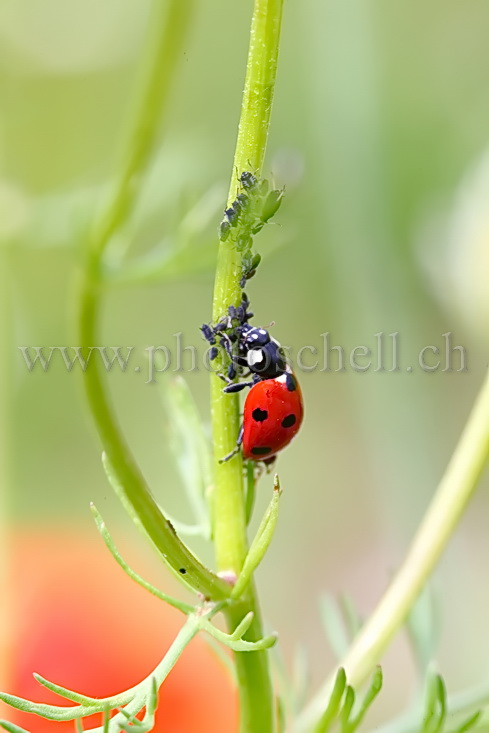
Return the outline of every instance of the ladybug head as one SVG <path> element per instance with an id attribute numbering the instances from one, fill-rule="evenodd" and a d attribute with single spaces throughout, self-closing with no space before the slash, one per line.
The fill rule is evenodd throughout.
<path id="1" fill-rule="evenodd" d="M 243 329 L 241 333 L 241 343 L 246 351 L 264 346 L 269 343 L 270 343 L 271 339 L 269 332 L 262 328 L 252 327 L 247 324 Z"/>

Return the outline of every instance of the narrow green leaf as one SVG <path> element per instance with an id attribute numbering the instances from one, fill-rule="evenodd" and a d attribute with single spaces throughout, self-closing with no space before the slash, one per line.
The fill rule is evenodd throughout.
<path id="1" fill-rule="evenodd" d="M 84 717 L 98 711 L 95 706 L 83 706 L 79 705 L 70 707 L 64 706 L 57 706 L 41 703 L 36 703 L 14 695 L 0 692 L 0 700 L 13 707 L 24 712 L 36 714 L 49 720 L 62 721 L 73 720 L 78 717 Z"/>
<path id="2" fill-rule="evenodd" d="M 342 733 L 348 733 L 349 729 L 350 716 L 355 702 L 355 690 L 349 685 L 346 686 L 345 696 L 342 709 L 339 716 L 340 726 Z"/>
<path id="3" fill-rule="evenodd" d="M 108 706 L 105 706 L 105 708 L 103 712 L 103 728 L 102 733 L 109 733 L 110 714 L 110 710 Z"/>
<path id="4" fill-rule="evenodd" d="M 344 668 L 340 667 L 337 672 L 328 702 L 327 706 L 318 723 L 315 730 L 315 733 L 326 733 L 336 718 L 341 704 L 346 684 L 346 676 Z"/>
<path id="5" fill-rule="evenodd" d="M 90 706 L 99 705 L 99 700 L 81 694 L 63 687 L 46 679 L 37 673 L 33 673 L 33 676 L 39 684 L 50 690 L 58 695 L 78 704 Z"/>
<path id="6" fill-rule="evenodd" d="M 446 715 L 446 689 L 442 676 L 430 670 L 428 676 L 426 686 L 426 699 L 423 723 L 422 733 L 438 733 L 443 726 Z"/>
<path id="7" fill-rule="evenodd" d="M 0 720 L 0 727 L 1 727 L 9 733 L 30 733 L 30 732 L 23 728 L 14 724 L 4 720 Z"/>
<path id="8" fill-rule="evenodd" d="M 275 475 L 274 482 L 273 496 L 248 552 L 241 572 L 231 594 L 231 598 L 239 598 L 250 583 L 254 572 L 264 557 L 273 537 L 277 522 L 279 506 L 279 502 L 282 491 L 280 485 L 278 475 Z"/>
<path id="9" fill-rule="evenodd" d="M 425 689 L 425 705 L 421 733 L 429 733 L 432 719 L 436 714 L 435 705 L 436 707 L 436 686 L 435 682 L 436 678 L 429 669 Z"/>
<path id="10" fill-rule="evenodd" d="M 476 726 L 482 714 L 482 711 L 478 711 L 468 718 L 458 726 L 449 733 L 465 733 Z"/>
<path id="11" fill-rule="evenodd" d="M 377 666 L 374 672 L 368 689 L 361 703 L 360 708 L 355 717 L 350 720 L 348 727 L 348 731 L 352 733 L 358 728 L 370 707 L 382 689 L 383 677 L 381 666 Z"/>
<path id="12" fill-rule="evenodd" d="M 143 733 L 146 729 L 143 721 L 137 718 L 137 714 L 141 711 L 144 706 L 144 699 L 132 701 L 130 708 L 117 707 L 117 715 L 112 718 L 109 725 L 109 729 L 110 733 L 118 733 L 122 730 L 130 732 L 134 732 Z"/>
<path id="13" fill-rule="evenodd" d="M 152 730 L 154 726 L 154 710 L 150 714 L 147 707 L 151 705 L 152 694 L 152 690 L 156 681 L 153 677 L 145 680 L 145 685 L 148 689 L 147 696 L 139 696 L 132 701 L 126 708 L 118 708 L 118 714 L 111 720 L 110 731 L 114 726 L 114 732 L 121 730 L 130 732 L 145 733 Z M 142 719 L 137 717 L 146 706 L 146 713 Z M 156 697 L 158 692 L 156 687 Z"/>
<path id="14" fill-rule="evenodd" d="M 167 425 L 168 441 L 175 457 L 188 499 L 198 524 L 206 529 L 206 537 L 210 538 L 210 523 L 207 502 L 207 493 L 212 483 L 212 465 L 210 449 L 195 402 L 187 383 L 183 377 L 174 375 L 170 378 L 166 376 L 159 380 L 160 390 L 168 420 Z"/>
<path id="15" fill-rule="evenodd" d="M 237 640 L 241 639 L 251 626 L 254 617 L 254 613 L 250 611 L 248 614 L 246 614 L 242 620 L 231 634 L 228 635 L 231 640 Z"/>
<path id="16" fill-rule="evenodd" d="M 153 677 L 151 680 L 151 687 L 146 706 L 147 711 L 148 715 L 153 716 L 157 710 L 158 702 L 158 687 L 157 680 Z"/>
<path id="17" fill-rule="evenodd" d="M 247 461 L 246 468 L 247 477 L 246 486 L 245 511 L 247 524 L 249 524 L 252 516 L 256 494 L 256 485 L 255 466 L 253 461 Z"/>
<path id="18" fill-rule="evenodd" d="M 118 708 L 118 713 L 122 715 L 124 717 L 131 723 L 139 724 L 141 722 L 140 720 L 136 718 L 136 714 L 131 712 L 126 711 L 123 707 L 119 707 L 121 708 Z"/>
<path id="19" fill-rule="evenodd" d="M 200 623 L 201 628 L 206 631 L 218 641 L 235 651 L 256 651 L 270 648 L 275 645 L 278 635 L 274 634 L 254 642 L 235 639 L 234 634 L 228 634 L 217 629 L 213 624 L 203 618 Z M 240 624 L 241 627 L 244 620 L 249 618 L 249 613 Z M 250 628 L 249 625 L 245 628 Z"/>
<path id="20" fill-rule="evenodd" d="M 103 519 L 94 504 L 91 504 L 91 510 L 98 530 L 111 554 L 119 565 L 129 577 L 152 594 L 187 615 L 193 612 L 194 608 L 188 604 L 173 598 L 161 591 L 145 580 L 129 567 L 120 554 L 107 528 Z"/>
<path id="21" fill-rule="evenodd" d="M 75 719 L 75 729 L 77 732 L 78 733 L 84 733 L 84 730 L 82 722 L 80 719 Z"/>
<path id="22" fill-rule="evenodd" d="M 436 698 L 438 705 L 438 715 L 436 725 L 431 729 L 432 733 L 440 733 L 443 729 L 446 717 L 447 710 L 446 687 L 442 676 L 437 674 L 436 681 Z"/>
<path id="23" fill-rule="evenodd" d="M 242 640 L 234 641 L 227 641 L 225 642 L 221 639 L 229 648 L 236 652 L 251 652 L 264 650 L 272 648 L 276 643 L 278 639 L 278 634 L 272 634 L 255 642 Z"/>

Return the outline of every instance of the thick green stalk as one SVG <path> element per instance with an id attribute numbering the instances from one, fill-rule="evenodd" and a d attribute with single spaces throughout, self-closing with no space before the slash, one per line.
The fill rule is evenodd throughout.
<path id="1" fill-rule="evenodd" d="M 277 65 L 283 0 L 255 0 L 251 30 L 245 87 L 228 199 L 228 206 L 235 199 L 238 185 L 238 177 L 244 170 L 250 170 L 259 175 L 263 164 L 268 132 Z M 214 537 L 218 570 L 240 573 L 247 553 L 246 514 L 242 460 L 240 454 L 224 464 L 215 463 Z M 274 730 L 274 702 L 266 651 L 249 654 L 238 653 L 236 657 L 240 694 L 241 732 L 264 733 Z M 216 460 L 229 453 L 234 447 L 240 424 L 238 397 L 223 393 L 221 380 L 212 375 L 212 420 L 214 447 Z M 213 317 L 215 321 L 225 315 L 229 306 L 240 301 L 241 256 L 232 242 L 220 242 L 214 292 Z M 263 636 L 255 590 L 251 586 L 242 602 L 227 612 L 228 622 L 231 628 L 250 610 L 255 614 L 254 623 L 246 638 L 255 640 Z"/>
<path id="2" fill-rule="evenodd" d="M 489 372 L 443 478 L 418 530 L 406 559 L 370 618 L 360 631 L 342 664 L 347 674 L 348 681 L 353 687 L 361 684 L 376 665 L 393 637 L 402 625 L 441 556 L 475 490 L 482 473 L 489 460 Z M 329 680 L 303 714 L 298 730 L 309 731 L 311 722 L 315 720 L 324 707 L 330 686 Z"/>
<path id="3" fill-rule="evenodd" d="M 193 1 L 172 0 L 169 4 L 154 0 L 154 14 L 148 26 L 153 37 L 147 44 L 148 52 L 141 82 L 141 97 L 138 103 L 124 162 L 112 194 L 94 228 L 89 243 L 89 248 L 83 267 L 79 297 L 78 341 L 86 350 L 98 343 L 98 326 L 103 286 L 101 281 L 102 259 L 105 250 L 115 232 L 123 225 L 133 205 L 136 193 L 136 178 L 143 169 L 152 150 L 161 117 L 167 103 L 171 85 L 192 15 Z M 99 362 L 91 361 L 84 375 L 84 384 L 87 398 L 97 430 L 111 466 L 141 524 L 172 570 L 192 588 L 214 599 L 223 598 L 230 593 L 226 584 L 202 565 L 179 539 L 157 505 L 122 435 L 104 386 L 102 370 Z"/>

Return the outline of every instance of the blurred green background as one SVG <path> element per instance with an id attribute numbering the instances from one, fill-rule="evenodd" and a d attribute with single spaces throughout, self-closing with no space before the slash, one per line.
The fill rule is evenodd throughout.
<path id="1" fill-rule="evenodd" d="M 369 614 L 398 565 L 449 458 L 487 367 L 489 243 L 489 165 L 484 157 L 488 141 L 489 4 L 481 1 L 286 0 L 280 62 L 265 175 L 286 186 L 287 197 L 276 219 L 255 242 L 264 260 L 248 291 L 259 324 L 275 321 L 274 336 L 297 349 L 306 344 L 322 349 L 322 332 L 348 353 L 359 344 L 375 348 L 375 333 L 399 332 L 400 371 L 298 371 L 305 398 L 306 422 L 296 441 L 277 461 L 285 493 L 276 540 L 257 576 L 266 618 L 279 633 L 288 662 L 302 642 L 310 655 L 313 682 L 318 682 L 333 664 L 333 656 L 322 636 L 317 599 L 322 592 L 348 592 L 363 615 Z M 50 528 L 55 522 L 95 533 L 87 503 L 93 499 L 127 548 L 143 545 L 105 481 L 94 436 L 82 400 L 79 375 L 62 367 L 28 372 L 17 346 L 75 345 L 72 319 L 79 252 L 114 174 L 135 99 L 140 61 L 146 37 L 149 3 L 114 0 L 3 0 L 0 9 L 0 235 L 2 319 L 1 348 L 2 437 L 5 447 L 2 469 L 2 509 L 7 529 L 26 525 Z M 182 331 L 186 344 L 201 344 L 198 326 L 210 318 L 216 233 L 230 173 L 243 83 L 251 7 L 249 0 L 200 2 L 179 70 L 167 121 L 135 213 L 125 233 L 131 244 L 128 261 L 155 249 L 162 256 L 175 234 L 192 236 L 192 272 L 109 289 L 104 316 L 103 344 L 132 345 L 141 353 L 147 345 L 175 344 L 174 334 Z M 452 690 L 487 677 L 489 593 L 486 574 L 488 551 L 486 480 L 479 490 L 433 580 L 441 616 L 438 662 Z M 111 372 L 108 381 L 122 426 L 155 494 L 173 515 L 188 518 L 180 481 L 167 442 L 167 427 L 157 388 L 131 369 L 126 374 Z M 410 698 L 415 670 L 404 638 L 397 639 L 385 661 L 386 691 L 370 720 L 385 718 Z M 466 349 L 468 370 L 422 372 L 416 355 L 426 344 L 443 348 L 443 332 Z M 208 376 L 203 369 L 186 375 L 204 420 L 208 421 Z M 147 560 L 161 584 L 167 578 L 148 547 Z M 258 512 L 268 499 L 272 477 L 262 478 Z M 196 544 L 206 561 L 212 562 L 208 550 Z"/>

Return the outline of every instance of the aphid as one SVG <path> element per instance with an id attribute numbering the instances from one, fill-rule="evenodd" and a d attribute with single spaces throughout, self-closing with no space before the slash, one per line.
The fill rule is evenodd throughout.
<path id="1" fill-rule="evenodd" d="M 240 176 L 240 181 L 244 189 L 250 191 L 256 188 L 258 183 L 258 180 L 254 174 L 249 171 L 243 171 Z"/>
<path id="2" fill-rule="evenodd" d="M 215 330 L 211 326 L 207 324 L 203 324 L 200 329 L 204 337 L 212 347 L 216 344 L 216 337 Z"/>
<path id="3" fill-rule="evenodd" d="M 225 215 L 231 227 L 233 227 L 237 225 L 239 215 L 239 211 L 237 211 L 233 206 L 225 210 Z"/>
<path id="4" fill-rule="evenodd" d="M 242 288 L 245 287 L 246 281 L 252 278 L 256 273 L 257 268 L 261 261 L 261 255 L 257 253 L 246 252 L 242 259 L 242 276 L 240 281 L 240 285 Z"/>
<path id="5" fill-rule="evenodd" d="M 249 198 L 246 194 L 242 193 L 237 196 L 236 202 L 235 200 L 234 207 L 238 203 L 241 208 L 241 210 L 245 210 L 248 206 L 249 202 Z"/>
<path id="6" fill-rule="evenodd" d="M 226 241 L 229 235 L 231 229 L 231 225 L 229 221 L 227 219 L 223 219 L 220 224 L 219 231 L 219 236 L 221 241 Z"/>

